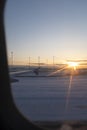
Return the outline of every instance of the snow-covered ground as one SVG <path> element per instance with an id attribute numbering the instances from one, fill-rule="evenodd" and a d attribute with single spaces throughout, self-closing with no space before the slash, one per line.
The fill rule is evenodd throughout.
<path id="1" fill-rule="evenodd" d="M 71 87 L 70 94 L 67 99 L 68 90 L 69 86 L 70 78 L 69 76 L 53 77 L 26 77 L 28 76 L 23 77 L 14 77 L 20 81 L 18 82 L 11 83 L 11 88 L 14 100 L 15 103 L 17 107 L 22 114 L 29 119 L 30 119 L 33 121 L 41 120 L 42 121 L 48 121 L 67 120 L 87 120 L 87 76 L 85 75 L 86 76 L 80 75 L 82 76 L 75 76 L 73 77 Z M 67 109 L 66 110 L 66 105 L 67 101 L 68 103 Z M 21 76 L 21 74 L 19 75 Z"/>

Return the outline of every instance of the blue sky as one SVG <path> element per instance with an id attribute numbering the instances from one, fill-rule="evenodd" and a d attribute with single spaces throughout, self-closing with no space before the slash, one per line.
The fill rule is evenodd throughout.
<path id="1" fill-rule="evenodd" d="M 8 57 L 10 57 L 11 53 L 11 51 L 13 51 L 14 57 L 14 63 L 17 64 L 27 64 L 29 55 L 31 57 L 32 61 L 36 60 L 39 55 L 41 59 L 41 62 L 46 62 L 47 58 L 49 61 L 49 63 L 52 62 L 53 56 L 55 57 L 55 62 L 59 62 L 63 60 L 70 59 L 80 60 L 87 59 L 87 0 L 8 0 L 6 5 L 5 14 L 5 21 L 6 33 L 7 45 Z"/>

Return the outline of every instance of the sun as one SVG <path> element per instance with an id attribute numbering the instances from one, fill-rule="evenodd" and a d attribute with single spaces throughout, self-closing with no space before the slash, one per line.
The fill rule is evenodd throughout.
<path id="1" fill-rule="evenodd" d="M 69 67 L 74 69 L 75 71 L 78 65 L 78 63 L 76 62 L 67 62 L 68 66 Z"/>

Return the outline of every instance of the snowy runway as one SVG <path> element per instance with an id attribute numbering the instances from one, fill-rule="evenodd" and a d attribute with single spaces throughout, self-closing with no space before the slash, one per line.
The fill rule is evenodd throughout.
<path id="1" fill-rule="evenodd" d="M 18 81 L 20 82 L 11 83 L 12 87 L 11 87 L 14 100 L 15 103 L 17 107 L 24 116 L 33 121 L 41 120 L 42 121 L 48 121 L 67 120 L 87 120 L 87 76 L 74 76 L 72 80 L 71 89 L 70 91 L 69 102 L 67 110 L 66 109 L 66 102 L 69 84 L 70 77 L 68 76 L 66 77 L 38 77 L 34 78 L 30 77 L 15 77 L 20 80 Z"/>

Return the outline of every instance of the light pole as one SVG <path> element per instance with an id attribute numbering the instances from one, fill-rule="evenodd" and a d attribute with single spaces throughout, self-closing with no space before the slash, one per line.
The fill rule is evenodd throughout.
<path id="1" fill-rule="evenodd" d="M 53 57 L 53 70 L 54 68 L 54 55 Z"/>
<path id="2" fill-rule="evenodd" d="M 40 56 L 38 56 L 38 67 L 40 67 Z"/>
<path id="3" fill-rule="evenodd" d="M 29 58 L 29 69 L 30 67 L 30 56 Z"/>
<path id="4" fill-rule="evenodd" d="M 13 66 L 13 52 L 11 52 L 11 66 Z"/>

